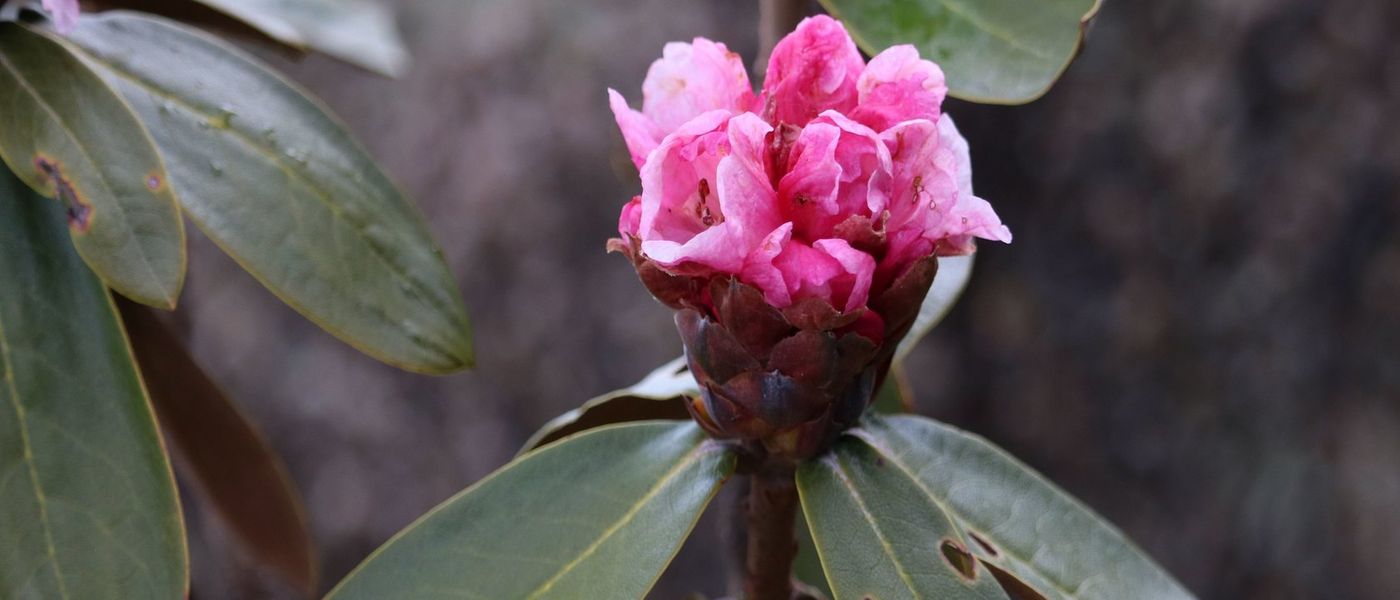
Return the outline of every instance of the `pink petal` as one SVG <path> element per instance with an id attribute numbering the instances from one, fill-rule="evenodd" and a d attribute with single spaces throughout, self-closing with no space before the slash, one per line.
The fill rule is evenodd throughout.
<path id="1" fill-rule="evenodd" d="M 917 119 L 936 120 L 947 91 L 943 72 L 936 64 L 919 58 L 918 50 L 910 45 L 892 46 L 874 57 L 858 78 L 859 105 L 850 116 L 878 131 L 882 131 L 899 122 Z"/>
<path id="2" fill-rule="evenodd" d="M 619 233 L 622 234 L 624 241 L 628 236 L 637 237 L 640 224 L 641 214 L 641 196 L 636 196 L 624 206 L 619 217 Z"/>
<path id="3" fill-rule="evenodd" d="M 634 164 L 640 169 L 645 162 L 647 155 L 657 146 L 664 135 L 660 127 L 643 114 L 630 108 L 623 97 L 613 89 L 608 89 L 610 106 Z"/>
<path id="4" fill-rule="evenodd" d="M 712 110 L 722 109 L 732 112 L 741 112 L 749 109 L 754 95 L 741 58 L 720 43 L 697 37 L 692 43 L 674 42 L 665 45 L 662 57 L 652 64 L 643 83 L 643 113 L 660 127 L 663 133 L 671 131 L 700 114 Z"/>
<path id="5" fill-rule="evenodd" d="M 637 232 L 643 243 L 644 253 L 664 264 L 670 264 L 683 259 L 688 251 L 679 249 L 719 220 L 719 207 L 714 191 L 718 163 L 728 151 L 726 128 L 730 116 L 727 111 L 718 110 L 702 114 L 664 138 L 640 169 L 642 188 L 641 212 Z M 715 250 L 704 239 L 692 246 L 690 251 Z"/>
<path id="6" fill-rule="evenodd" d="M 805 18 L 793 32 L 778 42 L 769 59 L 763 87 L 771 122 L 802 126 L 825 110 L 834 110 L 848 114 L 856 107 L 858 96 L 856 82 L 865 65 L 853 41 L 839 22 L 825 15 Z"/>
<path id="7" fill-rule="evenodd" d="M 78 0 L 43 0 L 42 5 L 45 10 L 49 12 L 54 24 L 55 29 L 62 34 L 66 34 L 72 31 L 76 26 L 79 15 L 80 9 Z"/>
<path id="8" fill-rule="evenodd" d="M 741 280 L 760 289 L 764 294 L 766 300 L 770 305 L 781 308 L 791 305 L 792 299 L 782 272 L 773 262 L 790 241 L 793 227 L 792 223 L 784 223 L 765 237 L 760 244 L 746 259 L 741 274 Z"/>
<path id="9" fill-rule="evenodd" d="M 941 150 L 940 166 L 951 171 L 958 191 L 955 202 L 950 206 L 940 223 L 927 237 L 942 241 L 938 246 L 937 253 L 942 256 L 968 254 L 975 250 L 972 241 L 974 237 L 1006 243 L 1011 243 L 1012 234 L 996 214 L 988 202 L 973 195 L 971 167 L 967 141 L 960 135 L 950 115 L 942 115 L 937 125 Z"/>
<path id="10" fill-rule="evenodd" d="M 731 231 L 731 241 L 743 246 L 747 250 L 757 247 L 762 238 L 778 227 L 782 220 L 777 203 L 777 193 L 773 190 L 765 169 L 765 140 L 773 128 L 753 113 L 743 113 L 729 120 L 728 131 L 730 153 L 721 160 L 717 170 L 719 202 L 724 221 L 720 226 Z"/>
<path id="11" fill-rule="evenodd" d="M 852 248 L 845 239 L 825 239 L 814 242 L 814 247 L 836 260 L 850 277 L 845 278 L 849 283 L 843 281 L 841 287 L 848 288 L 843 290 L 835 290 L 843 293 L 845 297 L 844 311 L 848 312 L 864 306 L 867 302 L 876 265 L 873 257 L 866 253 Z M 840 296 L 835 295 L 827 300 L 832 300 L 833 306 L 840 306 L 837 302 Z"/>

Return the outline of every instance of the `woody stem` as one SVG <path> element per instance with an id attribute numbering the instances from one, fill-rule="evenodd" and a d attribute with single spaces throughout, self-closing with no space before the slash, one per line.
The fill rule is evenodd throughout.
<path id="1" fill-rule="evenodd" d="M 750 487 L 747 505 L 747 543 L 744 590 L 746 600 L 790 600 L 793 594 L 792 567 L 797 550 L 794 527 L 798 498 L 794 477 L 796 469 L 790 464 L 773 464 L 769 461 L 750 476 Z"/>

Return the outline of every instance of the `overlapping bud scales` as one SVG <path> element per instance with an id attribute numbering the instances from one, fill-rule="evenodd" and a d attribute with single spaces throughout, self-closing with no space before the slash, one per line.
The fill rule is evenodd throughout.
<path id="1" fill-rule="evenodd" d="M 713 435 L 761 441 L 773 452 L 795 456 L 810 455 L 858 417 L 886 371 L 896 342 L 907 332 L 936 271 L 936 257 L 971 253 L 974 238 L 1010 242 L 1011 235 L 987 202 L 973 195 L 967 143 L 940 107 L 947 90 L 941 70 L 910 46 L 893 46 L 866 63 L 840 22 L 820 16 L 806 19 L 774 48 L 760 94 L 753 93 L 740 57 L 706 38 L 668 44 L 644 81 L 642 111 L 631 109 L 619 93 L 609 89 L 611 106 L 641 180 L 642 193 L 624 206 L 619 223 L 620 237 L 609 244 L 632 259 L 644 284 L 659 300 L 678 310 L 677 320 L 690 364 L 704 393 L 691 409 Z"/>

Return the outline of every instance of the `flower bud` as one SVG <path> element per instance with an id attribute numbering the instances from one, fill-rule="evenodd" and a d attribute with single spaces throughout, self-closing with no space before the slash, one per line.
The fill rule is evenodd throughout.
<path id="1" fill-rule="evenodd" d="M 677 310 L 676 323 L 702 395 L 689 405 L 692 415 L 712 436 L 750 440 L 772 455 L 797 459 L 815 454 L 858 419 L 887 372 L 896 344 L 909 331 L 936 272 L 937 257 L 971 253 L 973 237 L 1010 242 L 1010 234 L 987 202 L 973 195 L 967 145 L 940 105 L 946 93 L 942 72 L 910 46 L 895 46 L 865 63 L 842 26 L 827 16 L 808 18 L 774 48 L 762 91 L 753 95 L 739 57 L 718 44 L 698 37 L 693 44 L 672 43 L 647 74 L 642 112 L 630 109 L 619 93 L 609 90 L 612 108 L 640 174 L 642 193 L 622 208 L 618 237 L 608 247 L 630 257 L 644 285 L 658 300 Z"/>

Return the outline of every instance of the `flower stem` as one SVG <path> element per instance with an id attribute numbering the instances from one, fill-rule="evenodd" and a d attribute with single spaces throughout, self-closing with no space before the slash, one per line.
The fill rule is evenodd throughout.
<path id="1" fill-rule="evenodd" d="M 759 50 L 755 63 L 755 73 L 761 76 L 766 70 L 768 60 L 773 48 L 782 37 L 794 30 L 804 15 L 808 4 L 808 0 L 760 0 L 759 33 Z"/>
<path id="2" fill-rule="evenodd" d="M 794 532 L 796 511 L 798 503 L 794 466 L 786 463 L 775 464 L 769 461 L 750 476 L 750 488 L 747 506 L 747 551 L 744 590 L 746 600 L 790 600 L 793 594 L 792 567 L 797 549 Z"/>

